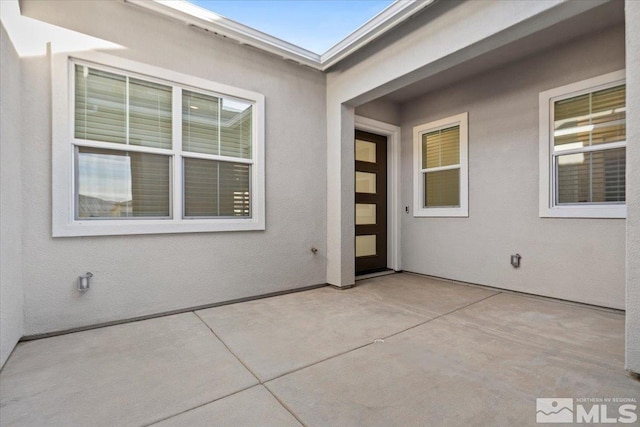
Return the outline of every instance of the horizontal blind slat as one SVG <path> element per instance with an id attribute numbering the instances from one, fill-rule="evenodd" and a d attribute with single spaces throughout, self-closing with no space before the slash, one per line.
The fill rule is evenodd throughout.
<path id="1" fill-rule="evenodd" d="M 422 169 L 446 166 L 455 165 L 460 163 L 460 131 L 459 126 L 454 126 L 448 128 L 442 129 L 424 134 L 422 142 Z"/>
<path id="2" fill-rule="evenodd" d="M 460 206 L 460 169 L 453 169 L 449 170 L 428 172 L 424 173 L 424 201 L 425 207 L 456 207 Z"/>
<path id="3" fill-rule="evenodd" d="M 557 204 L 578 203 L 625 202 L 625 191 L 626 151 L 623 147 L 619 149 L 607 150 L 588 153 L 582 153 L 557 157 L 557 182 L 558 189 Z"/>
<path id="4" fill-rule="evenodd" d="M 569 144 L 581 146 L 587 146 L 613 142 L 624 141 L 626 137 L 625 124 L 625 104 L 626 100 L 625 85 L 618 86 L 563 100 L 554 102 L 554 146 L 559 146 Z"/>
<path id="5" fill-rule="evenodd" d="M 184 158 L 185 217 L 200 217 L 233 216 L 250 217 L 250 165 L 201 159 Z"/>
<path id="6" fill-rule="evenodd" d="M 134 152 L 78 147 L 78 158 L 77 162 L 78 174 L 77 190 L 79 199 L 78 214 L 80 219 L 99 218 L 140 217 L 170 217 L 170 156 Z"/>
<path id="7" fill-rule="evenodd" d="M 194 152 L 208 154 L 219 155 L 219 124 L 218 120 L 220 99 L 217 97 L 201 94 L 183 89 L 182 95 L 183 145 L 183 151 Z"/>
<path id="8" fill-rule="evenodd" d="M 93 69 L 79 65 L 75 65 L 75 134 L 76 138 L 118 143 L 126 143 L 126 77 L 115 74 Z"/>

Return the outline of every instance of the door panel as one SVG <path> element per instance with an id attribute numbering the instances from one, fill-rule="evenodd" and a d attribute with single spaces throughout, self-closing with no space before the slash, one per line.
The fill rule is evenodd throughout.
<path id="1" fill-rule="evenodd" d="M 371 272 L 385 270 L 387 266 L 387 148 L 387 137 L 356 130 L 355 154 L 355 232 L 356 274 L 365 274 Z"/>
<path id="2" fill-rule="evenodd" d="M 368 204 L 356 203 L 356 216 L 355 225 L 375 225 L 377 216 L 376 214 L 377 204 Z"/>

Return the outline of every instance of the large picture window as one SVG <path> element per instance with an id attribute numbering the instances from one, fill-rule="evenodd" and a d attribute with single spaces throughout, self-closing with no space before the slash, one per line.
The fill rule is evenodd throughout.
<path id="1" fill-rule="evenodd" d="M 623 73 L 614 73 L 541 93 L 541 161 L 544 165 L 541 169 L 541 216 L 600 217 L 625 217 L 626 123 L 626 99 Z"/>
<path id="2" fill-rule="evenodd" d="M 104 63 L 82 58 L 58 58 L 54 74 L 58 84 L 54 90 L 54 236 L 245 230 L 264 229 L 263 97 L 257 94 L 104 55 Z M 62 88 L 69 94 L 63 98 Z M 70 154 L 62 157 L 59 151 Z"/>
<path id="3" fill-rule="evenodd" d="M 414 216 L 468 216 L 467 196 L 468 192 L 467 167 L 467 113 L 414 127 Z"/>

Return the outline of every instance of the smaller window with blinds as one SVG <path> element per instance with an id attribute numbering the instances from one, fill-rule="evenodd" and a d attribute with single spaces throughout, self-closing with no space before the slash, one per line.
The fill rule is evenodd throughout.
<path id="1" fill-rule="evenodd" d="M 468 216 L 468 164 L 467 160 L 468 134 L 468 114 L 464 113 L 455 116 L 414 127 L 414 216 L 420 216 L 431 217 Z"/>
<path id="2" fill-rule="evenodd" d="M 541 153 L 545 160 L 545 167 L 541 169 L 541 216 L 623 218 L 626 214 L 625 202 L 626 198 L 625 178 L 626 158 L 626 94 L 623 72 L 617 72 L 542 93 L 541 98 Z"/>
<path id="3" fill-rule="evenodd" d="M 54 105 L 53 236 L 64 236 L 252 230 L 264 230 L 264 99 L 262 95 L 95 52 L 88 52 L 84 58 L 71 58 L 65 54 L 56 55 L 52 70 L 54 82 L 53 99 Z"/>

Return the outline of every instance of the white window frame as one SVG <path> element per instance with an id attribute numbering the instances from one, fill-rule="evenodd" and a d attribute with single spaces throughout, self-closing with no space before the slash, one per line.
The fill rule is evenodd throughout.
<path id="1" fill-rule="evenodd" d="M 71 54 L 64 53 L 52 55 L 51 64 L 52 94 L 52 237 L 174 233 L 265 230 L 265 167 L 264 152 L 265 130 L 265 99 L 262 94 L 221 84 L 204 79 L 98 52 L 84 52 Z M 172 151 L 171 217 L 163 219 L 114 219 L 84 220 L 75 218 L 74 170 L 75 166 L 73 112 L 74 105 L 73 92 L 73 74 L 74 60 L 97 68 L 119 70 L 124 74 L 176 86 L 173 91 L 172 130 L 174 143 L 172 149 L 163 151 Z M 251 217 L 225 218 L 183 218 L 182 193 L 182 164 L 183 154 L 177 141 L 181 141 L 182 110 L 176 108 L 181 99 L 181 88 L 219 96 L 239 99 L 253 103 L 252 158 L 244 161 L 251 164 L 250 193 L 250 207 Z M 141 151 L 153 151 L 131 146 L 127 146 L 126 150 Z M 195 153 L 190 153 L 187 157 L 202 157 Z M 102 146 L 99 141 L 92 146 Z"/>
<path id="2" fill-rule="evenodd" d="M 414 163 L 414 199 L 413 203 L 414 207 L 413 212 L 413 217 L 468 217 L 468 112 L 467 112 L 417 126 L 413 128 L 413 141 L 414 147 L 413 151 Z M 453 167 L 460 169 L 460 207 L 424 207 L 424 183 L 423 174 L 427 169 L 422 169 L 422 135 L 431 132 L 459 125 L 460 143 L 460 164 Z M 453 168 L 448 166 L 437 169 L 445 170 Z"/>
<path id="3" fill-rule="evenodd" d="M 539 172 L 540 176 L 539 191 L 539 217 L 572 218 L 626 218 L 626 204 L 597 204 L 593 203 L 582 205 L 559 205 L 555 204 L 556 196 L 555 187 L 556 183 L 555 172 L 553 165 L 554 141 L 554 102 L 561 100 L 619 85 L 625 83 L 625 69 L 613 72 L 563 86 L 539 93 Z M 626 147 L 626 141 L 621 143 L 612 143 L 611 148 Z"/>

